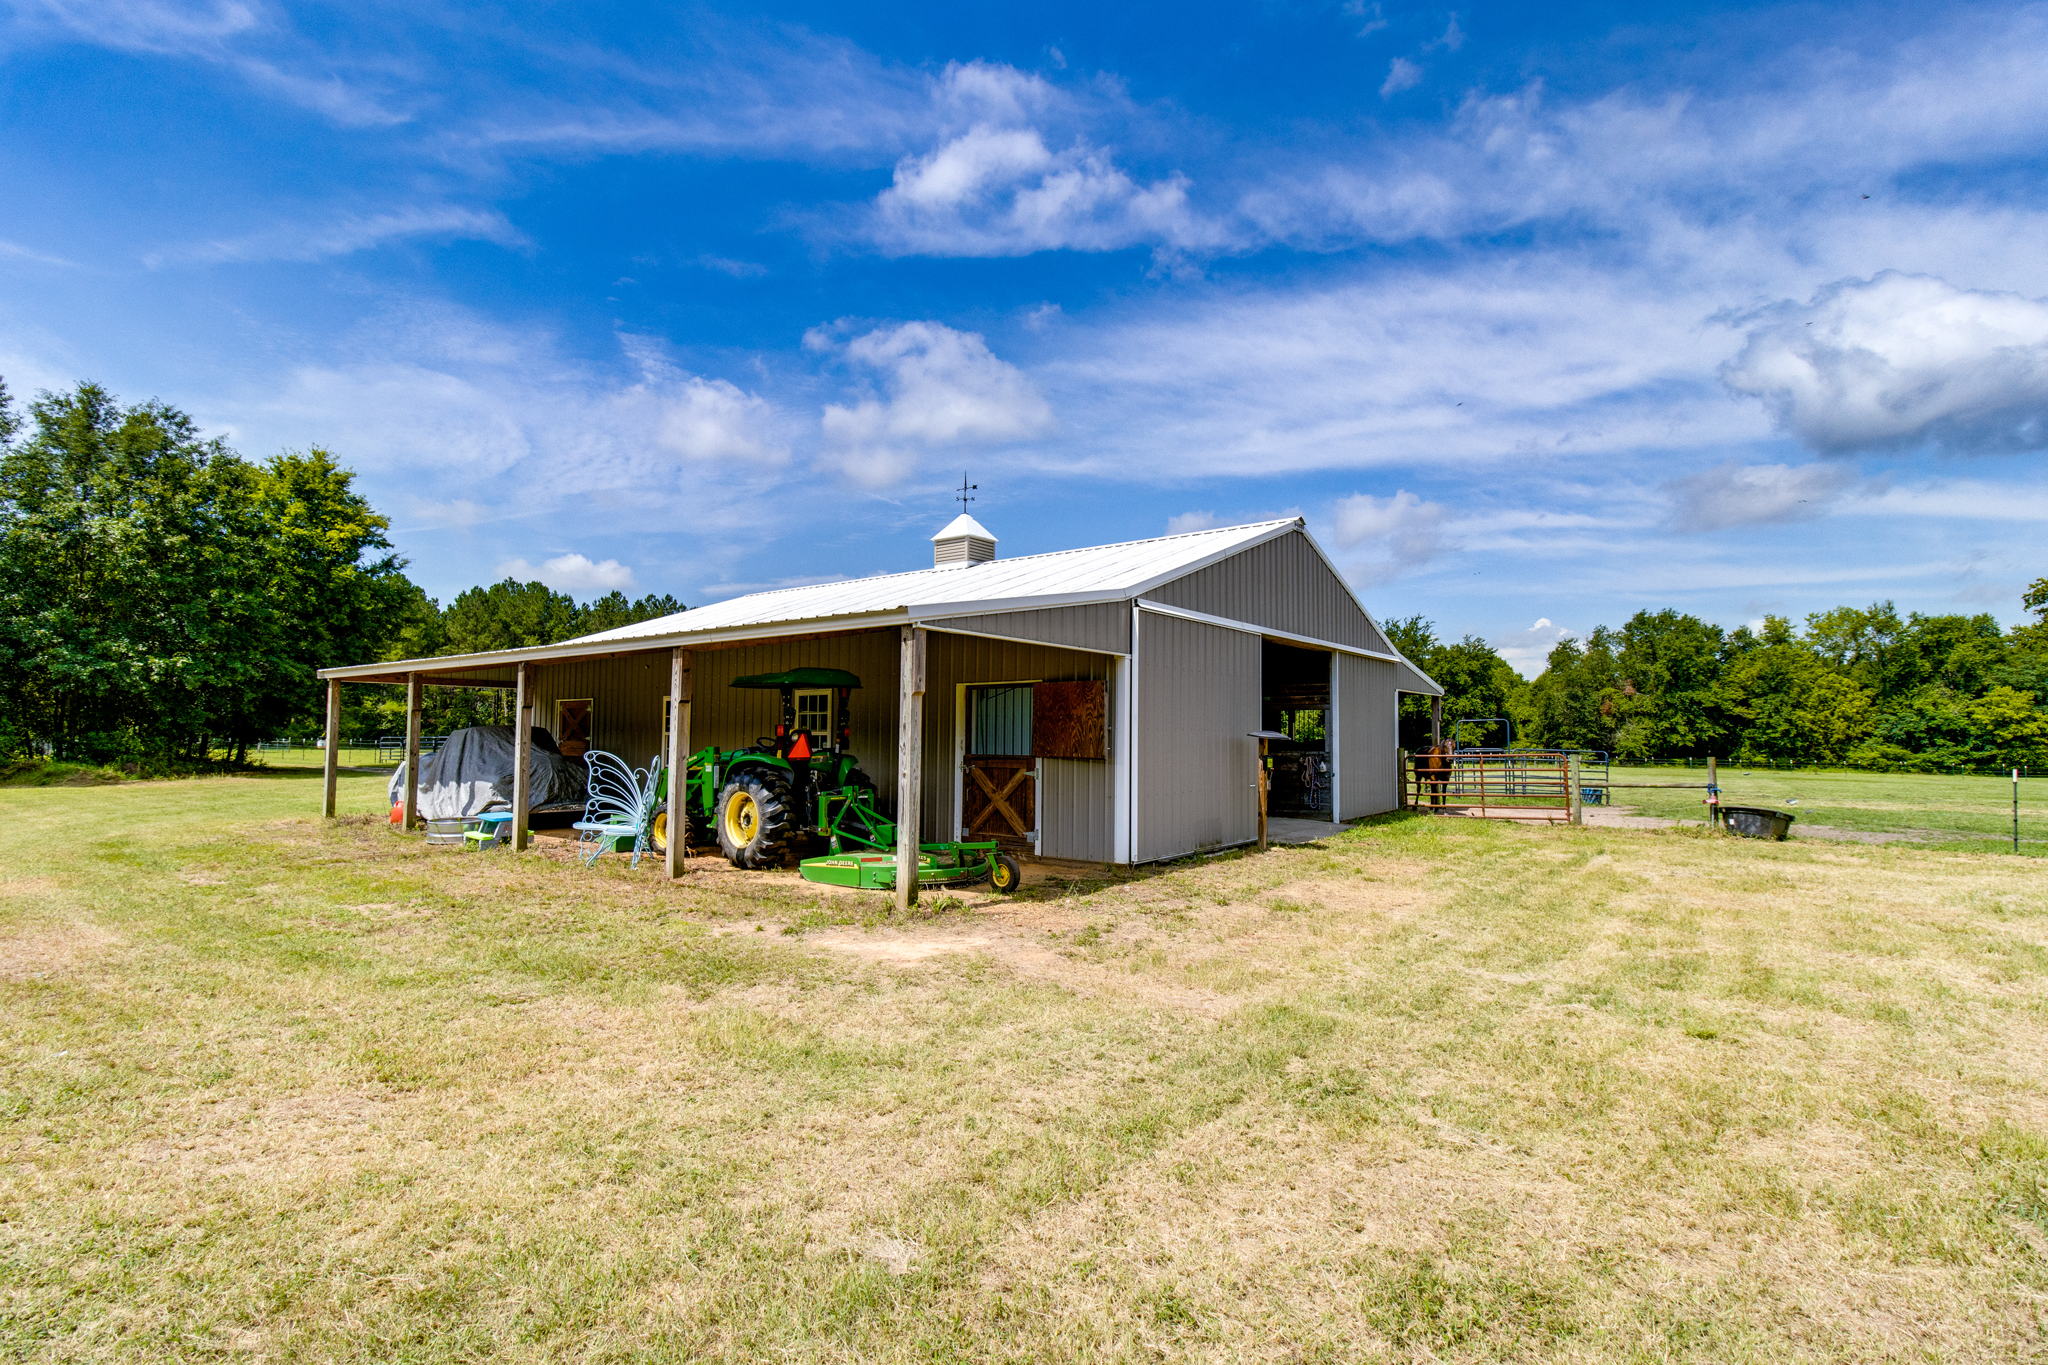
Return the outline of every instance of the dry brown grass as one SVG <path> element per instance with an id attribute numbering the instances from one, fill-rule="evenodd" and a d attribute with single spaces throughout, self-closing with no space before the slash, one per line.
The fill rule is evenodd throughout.
<path id="1" fill-rule="evenodd" d="M 1896 847 L 1760 845 L 1677 831 L 1519 830 L 1421 819 L 1112 884 L 952 897 L 899 925 L 880 899 L 703 866 L 679 889 L 620 865 L 428 852 L 363 818 L 327 828 L 299 814 L 314 785 L 280 778 L 0 793 L 0 978 L 7 1044 L 0 1095 L 0 1352 L 42 1360 L 798 1360 L 2008 1361 L 2048 1355 L 2048 895 L 2025 861 Z"/>

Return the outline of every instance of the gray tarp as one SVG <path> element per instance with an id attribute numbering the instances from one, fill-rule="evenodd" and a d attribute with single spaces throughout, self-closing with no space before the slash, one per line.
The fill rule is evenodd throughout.
<path id="1" fill-rule="evenodd" d="M 495 803 L 509 810 L 512 797 L 514 762 L 514 730 L 509 726 L 480 726 L 451 731 L 437 752 L 422 756 L 418 814 L 424 819 L 451 819 L 469 816 Z M 553 737 L 536 727 L 529 760 L 529 810 L 581 808 L 585 800 L 586 767 L 580 760 L 565 758 L 555 751 Z M 402 763 L 390 779 L 389 797 L 393 806 L 403 800 L 405 769 Z"/>

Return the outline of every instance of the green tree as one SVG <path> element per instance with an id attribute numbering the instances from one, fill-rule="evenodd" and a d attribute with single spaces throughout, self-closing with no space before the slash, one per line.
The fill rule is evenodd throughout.
<path id="1" fill-rule="evenodd" d="M 1618 722 L 1614 747 L 1618 756 L 1637 761 L 1716 754 L 1727 739 L 1728 726 L 1719 704 L 1718 687 L 1724 641 L 1722 630 L 1696 617 L 1667 609 L 1635 613 L 1616 634 L 1616 657 L 1619 679 L 1613 712 Z"/>
<path id="2" fill-rule="evenodd" d="M 1436 638 L 1433 623 L 1417 615 L 1384 624 L 1385 633 L 1396 648 L 1445 689 L 1442 705 L 1447 730 L 1460 719 L 1517 715 L 1525 682 L 1487 642 L 1473 635 L 1447 645 Z M 1428 743 L 1430 699 L 1410 696 L 1403 701 L 1400 722 L 1401 744 L 1414 749 Z M 1486 738 L 1469 728 L 1461 736 L 1465 742 L 1501 743 L 1498 730 Z"/>
<path id="3" fill-rule="evenodd" d="M 351 476 L 322 451 L 251 464 L 200 432 L 187 415 L 158 402 L 125 407 L 100 386 L 87 383 L 66 394 L 42 394 L 30 408 L 30 432 L 0 452 L 0 667 L 15 683 L 0 700 L 0 741 L 73 760 L 204 758 L 208 739 L 225 739 L 243 751 L 252 738 L 284 730 L 317 703 L 316 666 L 374 648 L 384 627 L 379 616 L 401 593 L 400 561 L 390 555 L 383 522 L 351 488 Z"/>
<path id="4" fill-rule="evenodd" d="M 1871 693 L 1802 642 L 1786 641 L 1745 650 L 1729 667 L 1722 681 L 1724 705 L 1736 722 L 1737 758 L 1751 763 L 1809 763 L 1842 761 L 1869 735 L 1873 702 Z"/>
<path id="5" fill-rule="evenodd" d="M 1530 744 L 1546 748 L 1613 751 L 1616 727 L 1615 711 L 1620 679 L 1610 631 L 1598 627 L 1584 643 L 1567 639 L 1554 646 L 1547 658 L 1545 670 L 1526 688 L 1524 725 Z"/>

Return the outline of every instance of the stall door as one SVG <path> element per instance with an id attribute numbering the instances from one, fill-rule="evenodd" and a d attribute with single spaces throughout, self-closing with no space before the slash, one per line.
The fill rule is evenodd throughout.
<path id="1" fill-rule="evenodd" d="M 967 691 L 967 727 L 962 789 L 962 821 L 965 837 L 975 840 L 994 840 L 1008 847 L 1028 849 L 1037 829 L 1037 765 L 1032 753 L 1033 684 L 1025 683 L 970 687 Z"/>

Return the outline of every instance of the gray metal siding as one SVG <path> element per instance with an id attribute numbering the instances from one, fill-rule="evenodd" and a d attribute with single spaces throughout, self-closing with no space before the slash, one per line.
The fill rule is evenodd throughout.
<path id="1" fill-rule="evenodd" d="M 771 734 L 781 714 L 777 692 L 730 688 L 733 678 L 803 666 L 842 668 L 857 674 L 864 685 L 853 694 L 851 744 L 880 786 L 884 809 L 893 809 L 897 710 L 897 633 L 893 629 L 692 652 L 693 700 L 691 744 L 737 748 Z M 552 731 L 556 699 L 590 697 L 593 702 L 593 744 L 642 766 L 661 746 L 661 700 L 670 686 L 668 649 L 623 657 L 534 666 L 537 723 Z"/>
<path id="2" fill-rule="evenodd" d="M 1132 860 L 1147 862 L 1252 840 L 1256 835 L 1256 742 L 1248 734 L 1259 728 L 1262 679 L 1261 641 L 1256 635 L 1149 612 L 1140 612 L 1137 672 L 1138 760 L 1133 804 L 1136 826 Z"/>
<path id="3" fill-rule="evenodd" d="M 936 627 L 1028 640 L 1079 649 L 1126 653 L 1129 648 L 1129 607 L 1126 601 L 992 613 L 933 622 Z"/>
<path id="4" fill-rule="evenodd" d="M 1112 657 L 1034 644 L 932 632 L 928 638 L 926 711 L 924 733 L 924 816 L 926 838 L 955 838 L 959 831 L 955 794 L 959 757 L 960 687 L 980 683 L 1110 678 Z M 1039 764 L 1042 776 L 1037 794 L 1040 856 L 1105 863 L 1113 857 L 1114 762 L 1046 759 Z"/>
<path id="5" fill-rule="evenodd" d="M 1396 739 L 1399 667 L 1391 662 L 1337 654 L 1334 706 L 1337 714 L 1338 771 L 1337 816 L 1341 821 L 1394 810 L 1399 804 Z"/>
<path id="6" fill-rule="evenodd" d="M 1331 571 L 1305 535 L 1296 530 L 1145 593 L 1149 600 L 1301 636 L 1378 651 L 1390 649 L 1343 581 Z"/>

